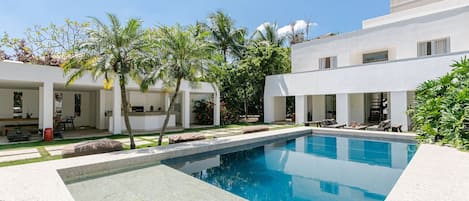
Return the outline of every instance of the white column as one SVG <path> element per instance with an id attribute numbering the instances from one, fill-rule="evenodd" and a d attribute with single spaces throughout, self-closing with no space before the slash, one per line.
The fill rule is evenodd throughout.
<path id="1" fill-rule="evenodd" d="M 391 143 L 392 168 L 396 168 L 403 169 L 406 167 L 408 158 L 407 156 L 408 152 L 407 146 L 409 145 L 407 144 L 393 142 L 395 143 Z"/>
<path id="2" fill-rule="evenodd" d="M 274 100 L 274 108 L 276 108 L 272 111 L 274 111 L 274 121 L 285 121 L 286 119 L 286 108 L 287 106 L 286 101 L 286 97 L 275 97 Z"/>
<path id="3" fill-rule="evenodd" d="M 182 99 L 182 103 L 183 107 L 182 108 L 182 112 L 183 128 L 190 128 L 190 116 L 191 112 L 190 103 L 190 91 L 182 91 L 183 95 Z"/>
<path id="4" fill-rule="evenodd" d="M 340 124 L 349 124 L 350 118 L 350 101 L 349 94 L 336 94 L 336 114 L 337 122 Z"/>
<path id="5" fill-rule="evenodd" d="M 38 102 L 39 106 L 38 117 L 38 128 L 40 129 L 44 129 L 43 123 L 44 107 L 43 109 L 44 102 L 43 97 L 44 99 L 44 89 L 41 85 L 41 87 L 39 87 L 39 98 Z"/>
<path id="6" fill-rule="evenodd" d="M 399 92 L 391 92 L 390 95 L 390 99 L 391 117 L 391 121 L 393 125 L 402 125 L 402 130 L 404 131 L 408 131 L 408 119 L 407 110 L 408 106 L 407 99 L 407 92 L 405 91 L 401 91 Z"/>
<path id="7" fill-rule="evenodd" d="M 275 120 L 275 97 L 265 96 L 264 97 L 264 123 L 273 123 Z"/>
<path id="8" fill-rule="evenodd" d="M 39 88 L 40 104 L 40 115 L 39 117 L 42 124 L 42 129 L 49 128 L 53 128 L 53 122 L 54 124 L 53 117 L 53 102 L 54 98 L 53 87 L 53 83 L 51 82 L 44 82 L 42 87 Z"/>
<path id="9" fill-rule="evenodd" d="M 337 158 L 339 160 L 343 160 L 348 161 L 349 158 L 348 153 L 349 153 L 348 138 L 338 137 L 336 139 Z"/>
<path id="10" fill-rule="evenodd" d="M 104 89 L 100 89 L 102 90 L 97 91 L 96 101 L 98 106 L 97 114 L 97 123 L 96 125 L 97 129 L 105 129 L 106 125 L 105 121 L 106 121 L 105 113 L 106 93 Z"/>
<path id="11" fill-rule="evenodd" d="M 326 99 L 324 95 L 315 95 L 313 96 L 312 97 L 312 113 L 313 121 L 320 121 L 325 119 L 326 117 Z"/>
<path id="12" fill-rule="evenodd" d="M 220 108 L 221 106 L 220 101 L 220 97 L 218 89 L 217 88 L 214 94 L 214 111 L 214 126 L 219 126 L 220 124 Z"/>
<path id="13" fill-rule="evenodd" d="M 110 125 L 110 128 L 113 134 L 121 134 L 122 132 L 123 125 L 122 124 L 122 108 L 121 89 L 118 81 L 116 81 L 114 82 L 113 93 L 113 102 L 112 121 L 112 129 Z"/>
<path id="14" fill-rule="evenodd" d="M 301 124 L 305 123 L 307 116 L 307 100 L 306 96 L 295 96 L 295 112 L 296 124 Z"/>
<path id="15" fill-rule="evenodd" d="M 358 93 L 360 94 L 351 94 L 349 95 L 350 99 L 350 122 L 355 121 L 353 122 L 361 123 L 365 123 L 365 97 L 363 93 Z"/>
<path id="16" fill-rule="evenodd" d="M 306 146 L 306 142 L 305 142 L 307 137 L 302 137 L 295 139 L 295 152 L 304 153 L 306 149 L 305 144 Z"/>
<path id="17" fill-rule="evenodd" d="M 164 111 L 168 111 L 170 106 L 171 96 L 171 94 L 169 93 L 164 93 Z"/>

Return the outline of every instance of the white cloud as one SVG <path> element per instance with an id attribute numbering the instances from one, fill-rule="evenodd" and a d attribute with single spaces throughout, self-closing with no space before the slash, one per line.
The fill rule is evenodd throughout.
<path id="1" fill-rule="evenodd" d="M 261 32 L 265 32 L 265 27 L 272 25 L 268 22 L 266 22 L 258 26 L 256 30 L 257 30 Z"/>
<path id="2" fill-rule="evenodd" d="M 291 26 L 289 25 L 285 25 L 287 26 L 284 26 L 278 29 L 278 35 L 282 37 L 287 35 L 290 34 L 291 34 L 292 30 L 291 31 Z"/>
<path id="3" fill-rule="evenodd" d="M 295 32 L 299 32 L 304 31 L 307 29 L 308 22 L 307 22 L 304 20 L 297 20 L 296 22 L 295 20 L 294 28 Z M 290 24 L 284 26 L 279 29 L 278 30 L 278 34 L 281 36 L 285 36 L 292 33 L 291 25 Z M 310 22 L 309 25 L 310 29 L 312 27 L 318 26 L 319 25 L 315 22 Z"/>

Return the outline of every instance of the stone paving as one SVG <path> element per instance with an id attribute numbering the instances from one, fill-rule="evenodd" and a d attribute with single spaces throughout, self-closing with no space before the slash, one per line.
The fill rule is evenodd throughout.
<path id="1" fill-rule="evenodd" d="M 62 151 L 65 146 L 46 146 L 45 148 L 49 153 L 51 156 L 55 156 L 63 154 L 62 153 Z"/>
<path id="2" fill-rule="evenodd" d="M 30 148 L 28 149 L 18 149 L 14 150 L 0 151 L 0 162 L 6 162 L 20 160 L 36 158 L 42 157 L 36 148 Z"/>
<path id="3" fill-rule="evenodd" d="M 42 157 L 37 148 L 25 148 L 27 149 L 0 150 L 0 162 L 9 162 L 19 160 L 29 159 Z M 195 133 L 211 138 L 215 138 L 233 136 L 242 134 L 241 129 L 244 127 L 237 127 L 235 128 L 229 128 L 209 129 L 196 132 Z M 151 145 L 157 141 L 158 136 L 135 136 L 135 142 L 136 146 L 140 146 Z M 62 151 L 66 145 L 53 145 L 49 146 L 44 146 L 45 150 L 52 156 L 57 156 L 62 154 Z M 125 145 L 130 146 L 130 139 L 128 138 L 115 139 Z M 284 127 L 284 125 L 268 125 L 268 127 L 272 129 L 280 127 Z M 168 141 L 167 135 L 163 140 L 164 143 Z"/>

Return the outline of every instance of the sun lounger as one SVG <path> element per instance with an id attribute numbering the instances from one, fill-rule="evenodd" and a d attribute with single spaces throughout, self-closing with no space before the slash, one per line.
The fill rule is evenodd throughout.
<path id="1" fill-rule="evenodd" d="M 342 128 L 346 126 L 346 124 L 340 124 L 334 119 L 325 119 L 327 120 L 323 120 L 322 125 L 322 127 L 327 128 Z"/>
<path id="2" fill-rule="evenodd" d="M 377 125 L 371 126 L 367 128 L 367 130 L 376 131 L 389 131 L 391 128 L 391 120 L 386 120 L 381 122 Z"/>
<path id="3" fill-rule="evenodd" d="M 360 125 L 362 126 L 348 126 L 344 127 L 344 129 L 357 130 L 364 130 L 369 126 Z"/>

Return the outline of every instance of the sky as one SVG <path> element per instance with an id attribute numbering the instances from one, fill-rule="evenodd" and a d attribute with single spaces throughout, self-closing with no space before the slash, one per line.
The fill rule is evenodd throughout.
<path id="1" fill-rule="evenodd" d="M 6 32 L 15 37 L 23 37 L 26 29 L 35 25 L 47 25 L 51 23 L 61 24 L 67 18 L 78 21 L 88 20 L 88 16 L 104 18 L 106 13 L 113 13 L 123 20 L 132 17 L 140 18 L 146 27 L 157 26 L 162 24 L 169 25 L 178 23 L 183 25 L 194 24 L 197 20 L 205 21 L 209 13 L 219 10 L 224 11 L 235 20 L 237 26 L 246 27 L 251 34 L 260 25 L 266 22 L 277 22 L 281 27 L 298 20 L 309 20 L 317 24 L 310 31 L 310 36 L 317 36 L 327 33 L 343 33 L 360 29 L 363 20 L 387 14 L 389 13 L 389 0 L 2 0 L 0 6 L 0 32 Z"/>

